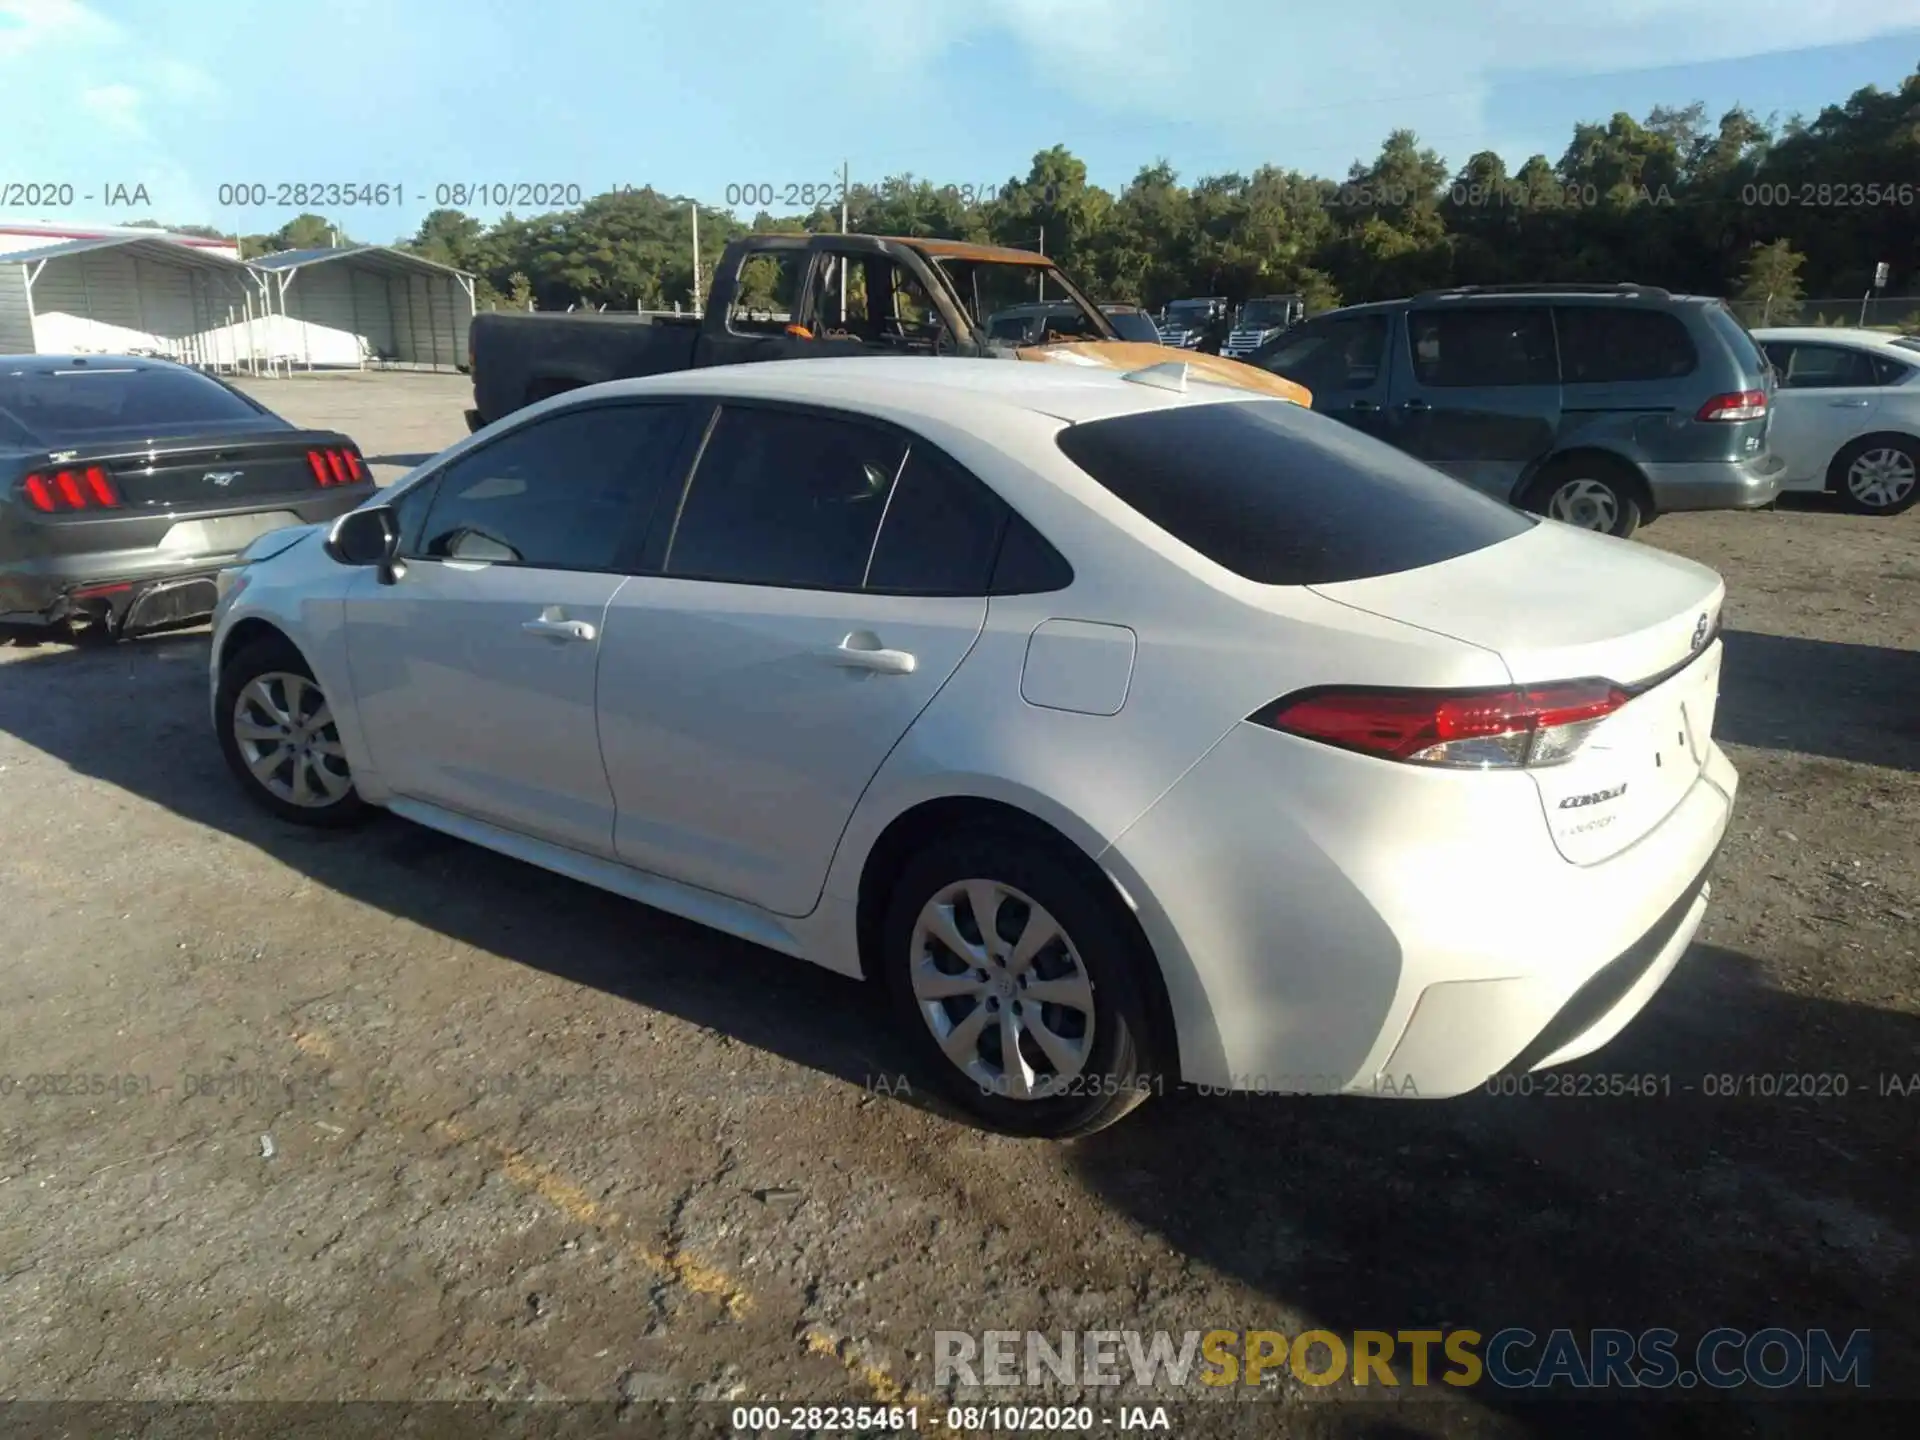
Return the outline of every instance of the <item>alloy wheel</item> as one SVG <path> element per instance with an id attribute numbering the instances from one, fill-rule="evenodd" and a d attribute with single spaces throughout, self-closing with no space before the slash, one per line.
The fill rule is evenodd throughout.
<path id="1" fill-rule="evenodd" d="M 1619 522 L 1619 503 L 1613 489 L 1595 480 L 1580 479 L 1567 482 L 1558 488 L 1549 500 L 1547 512 L 1551 518 L 1585 529 L 1611 533 Z"/>
<path id="2" fill-rule="evenodd" d="M 336 725 L 323 692 L 310 678 L 289 672 L 271 671 L 257 675 L 240 690 L 233 709 L 233 735 L 242 760 L 254 780 L 275 797 L 296 807 L 319 809 L 337 803 L 351 791 L 352 780 Z"/>
<path id="3" fill-rule="evenodd" d="M 917 1007 L 947 1059 L 987 1093 L 1012 1100 L 1035 1100 L 1066 1091 L 1085 1069 L 1093 1048 L 1095 1011 L 1093 988 L 1081 957 L 1062 925 L 1032 898 L 1010 886 L 988 879 L 969 879 L 946 885 L 924 904 L 913 928 L 909 961 L 912 990 Z"/>
<path id="4" fill-rule="evenodd" d="M 1875 509 L 1887 509 L 1899 504 L 1914 490 L 1916 482 L 1916 464 L 1913 455 L 1899 448 L 1884 446 L 1865 451 L 1855 458 L 1847 471 L 1846 484 L 1850 495 L 1862 505 Z"/>

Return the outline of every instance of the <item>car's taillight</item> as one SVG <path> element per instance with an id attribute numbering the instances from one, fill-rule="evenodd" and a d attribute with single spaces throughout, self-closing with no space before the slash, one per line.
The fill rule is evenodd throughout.
<path id="1" fill-rule="evenodd" d="M 1547 766 L 1570 761 L 1596 726 L 1632 699 L 1624 689 L 1601 678 L 1506 689 L 1462 691 L 1321 688 L 1284 699 L 1250 717 L 1254 721 L 1289 734 L 1390 760 L 1453 768 L 1507 768 Z"/>
<path id="2" fill-rule="evenodd" d="M 102 466 L 29 473 L 22 482 L 22 493 L 33 508 L 44 513 L 98 509 L 119 509 L 124 503 Z"/>
<path id="3" fill-rule="evenodd" d="M 324 487 L 361 482 L 365 477 L 365 469 L 359 453 L 350 448 L 334 448 L 314 449 L 307 451 L 307 461 L 317 484 Z"/>
<path id="4" fill-rule="evenodd" d="M 1702 405 L 1695 418 L 1701 421 L 1742 421 L 1763 418 L 1767 411 L 1767 393 L 1763 390 L 1746 390 L 1713 396 Z"/>

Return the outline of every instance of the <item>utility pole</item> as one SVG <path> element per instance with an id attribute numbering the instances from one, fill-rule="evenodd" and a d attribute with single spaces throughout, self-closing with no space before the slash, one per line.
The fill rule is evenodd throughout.
<path id="1" fill-rule="evenodd" d="M 845 329 L 847 318 L 848 258 L 843 254 L 839 264 L 840 321 L 841 329 Z M 844 237 L 848 232 L 848 209 L 847 202 L 849 163 L 843 158 L 842 189 L 840 211 L 840 232 Z"/>
<path id="2" fill-rule="evenodd" d="M 690 210 L 692 226 L 693 299 L 697 311 L 700 307 L 701 291 L 701 269 L 698 222 L 698 201 L 690 201 Z"/>
<path id="3" fill-rule="evenodd" d="M 1044 258 L 1045 252 L 1045 230 L 1043 225 L 1039 230 L 1038 241 L 1039 252 Z M 1038 273 L 1039 294 L 1038 298 L 1044 302 L 1044 269 Z"/>

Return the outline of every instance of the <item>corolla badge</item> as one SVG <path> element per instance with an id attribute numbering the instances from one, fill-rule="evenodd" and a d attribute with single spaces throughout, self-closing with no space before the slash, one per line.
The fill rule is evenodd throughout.
<path id="1" fill-rule="evenodd" d="M 1703 612 L 1699 617 L 1691 639 L 1691 649 L 1697 651 L 1704 645 L 1711 629 L 1710 615 Z"/>
<path id="2" fill-rule="evenodd" d="M 241 478 L 244 472 L 240 471 L 210 471 L 203 474 L 203 480 L 207 482 L 222 488 L 228 487 L 235 481 Z"/>

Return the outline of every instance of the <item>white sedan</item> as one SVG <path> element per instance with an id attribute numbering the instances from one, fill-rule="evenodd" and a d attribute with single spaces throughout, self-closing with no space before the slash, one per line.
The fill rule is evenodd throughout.
<path id="1" fill-rule="evenodd" d="M 1906 511 L 1920 494 L 1920 338 L 1869 330 L 1813 327 L 1756 329 L 1753 333 L 1779 377 L 1768 444 L 1786 462 L 1783 489 L 1834 493 L 1847 507 L 1864 514 L 1891 515 Z"/>
<path id="2" fill-rule="evenodd" d="M 1719 576 L 1675 556 L 1521 514 L 1336 421 L 1288 403 L 1189 381 L 1179 363 L 1129 375 L 921 357 L 747 364 L 595 386 L 528 408 L 462 441 L 335 525 L 267 536 L 226 580 L 212 647 L 211 720 L 240 785 L 286 820 L 340 826 L 378 808 L 886 988 L 894 1021 L 955 1096 L 994 1127 L 1054 1137 L 1088 1133 L 1170 1086 L 1443 1098 L 1588 1053 L 1620 1031 L 1663 983 L 1699 925 L 1737 777 L 1711 736 L 1721 665 Z"/>

